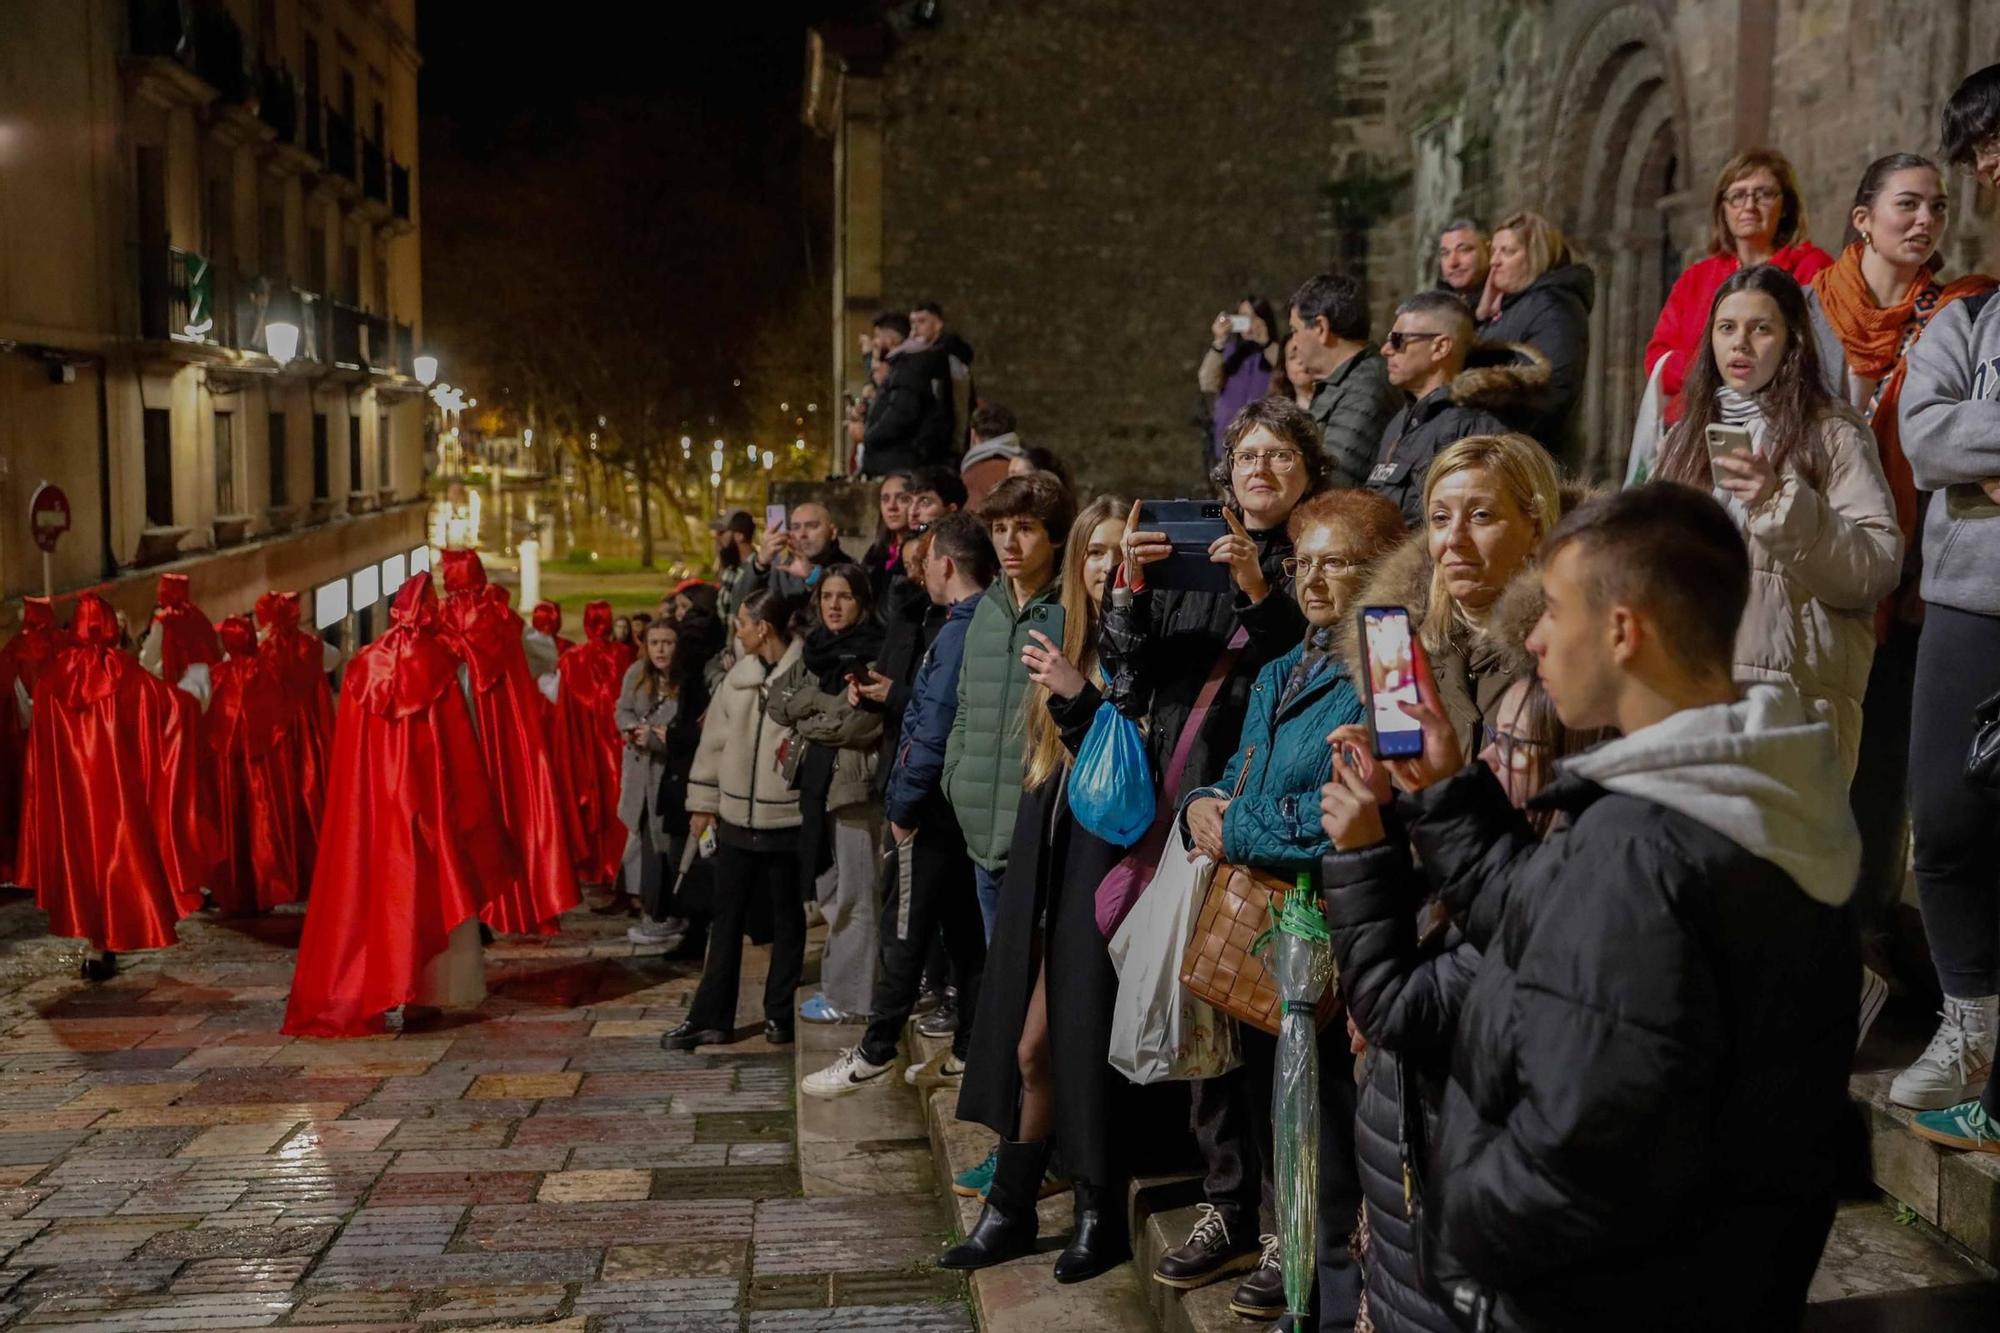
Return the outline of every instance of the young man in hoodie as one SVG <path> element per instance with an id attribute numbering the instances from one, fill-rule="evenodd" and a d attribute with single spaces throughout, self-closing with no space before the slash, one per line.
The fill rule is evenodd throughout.
<path id="1" fill-rule="evenodd" d="M 961 1020 L 941 1072 L 962 1071 L 985 957 L 985 940 L 965 838 L 943 789 L 946 749 L 960 705 L 959 682 L 969 626 L 996 572 L 997 559 L 985 528 L 970 515 L 950 514 L 929 529 L 923 577 L 932 600 L 949 610 L 919 667 L 903 720 L 902 739 L 887 793 L 889 885 L 880 920 L 881 952 L 867 1030 L 861 1042 L 800 1084 L 807 1095 L 828 1099 L 889 1081 L 900 1036 L 918 997 L 931 940 L 941 927 L 956 977 Z"/>
<path id="2" fill-rule="evenodd" d="M 1978 723 L 1973 710 L 2000 690 L 2000 297 L 1990 292 L 1953 301 L 1937 312 L 1910 353 L 1900 404 L 1901 442 L 1917 486 L 1932 493 L 1925 517 L 1921 593 L 1927 609 L 1918 651 L 1910 736 L 1910 800 L 1915 874 L 1923 919 L 1945 1001 L 1941 1024 L 1917 1061 L 1893 1080 L 1891 1098 L 1922 1109 L 1913 1126 L 1918 1134 L 1946 1146 L 2000 1153 L 2000 1076 L 1995 1076 L 1996 1027 L 2000 1027 L 2000 849 L 1993 837 L 2000 796 L 1966 776 L 1966 755 Z M 1945 155 L 2000 191 L 2000 64 L 1969 75 L 1949 101 L 1941 118 Z"/>
<path id="3" fill-rule="evenodd" d="M 1829 727 L 1811 720 L 1788 686 L 1734 686 L 1731 653 L 1749 585 L 1749 557 L 1726 511 L 1704 492 L 1658 482 L 1582 505 L 1554 530 L 1542 557 L 1546 611 L 1527 642 L 1543 684 L 1567 727 L 1616 727 L 1623 736 L 1569 761 L 1534 805 L 1557 811 L 1558 832 L 1540 841 L 1489 770 L 1464 760 L 1421 663 L 1423 756 L 1386 765 L 1409 795 L 1397 803 L 1421 864 L 1482 960 L 1463 1011 L 1445 1096 L 1428 1224 L 1439 1285 L 1476 1327 L 1596 1329 L 1797 1328 L 1832 1217 L 1842 1157 L 1861 1148 L 1845 1085 L 1856 1034 L 1859 958 L 1846 910 L 1858 873 L 1859 843 Z"/>

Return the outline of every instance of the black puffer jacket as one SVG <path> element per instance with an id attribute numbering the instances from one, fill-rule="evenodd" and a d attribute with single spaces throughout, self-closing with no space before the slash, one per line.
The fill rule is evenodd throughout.
<path id="1" fill-rule="evenodd" d="M 1433 1171 L 1434 1275 L 1456 1298 L 1487 1303 L 1494 1328 L 1546 1330 L 1795 1330 L 1833 1216 L 1835 1183 L 1861 1135 L 1845 1091 L 1856 1031 L 1859 961 L 1848 910 L 1859 847 L 1826 728 L 1808 725 L 1794 694 L 1753 689 L 1741 704 L 1690 710 L 1572 760 L 1535 803 L 1568 815 L 1569 825 L 1540 842 L 1489 771 L 1478 765 L 1397 804 L 1428 877 L 1483 958 L 1460 1018 Z"/>
<path id="2" fill-rule="evenodd" d="M 908 470 L 949 459 L 953 454 L 954 411 L 948 360 L 943 353 L 931 348 L 910 348 L 907 344 L 890 355 L 888 376 L 879 388 L 866 420 L 862 460 L 864 476 L 880 477 L 893 470 Z"/>
<path id="3" fill-rule="evenodd" d="M 1528 403 L 1502 414 L 1510 425 L 1533 436 L 1560 459 L 1575 459 L 1576 416 L 1590 357 L 1589 319 L 1595 296 L 1595 271 L 1585 263 L 1567 262 L 1548 269 L 1525 290 L 1502 298 L 1500 313 L 1477 330 L 1482 341 L 1497 343 L 1526 343 L 1538 349 L 1551 363 L 1547 386 Z"/>
<path id="4" fill-rule="evenodd" d="M 904 716 L 918 666 L 945 619 L 947 609 L 932 602 L 921 584 L 899 573 L 893 576 L 882 601 L 884 634 L 875 669 L 892 680 L 887 699 L 882 705 L 864 704 L 885 714 L 874 784 L 877 797 L 885 797 L 901 737 Z"/>
<path id="5" fill-rule="evenodd" d="M 1253 683 L 1264 666 L 1299 645 L 1306 625 L 1280 565 L 1293 549 L 1283 527 L 1250 534 L 1261 548 L 1260 567 L 1270 588 L 1262 602 L 1252 605 L 1240 594 L 1145 589 L 1135 594 L 1117 588 L 1105 609 L 1099 643 L 1099 659 L 1107 681 L 1104 696 L 1126 716 L 1145 724 L 1154 780 L 1158 785 L 1205 681 L 1239 626 L 1248 637 L 1215 697 L 1200 734 L 1192 743 L 1179 791 L 1162 793 L 1161 810 L 1169 810 L 1180 793 L 1214 783 L 1236 751 Z"/>
<path id="6" fill-rule="evenodd" d="M 1357 1103 L 1356 1148 L 1369 1231 L 1365 1281 L 1371 1318 L 1378 1333 L 1457 1333 L 1443 1295 L 1425 1286 L 1418 1235 L 1430 1191 L 1427 1172 L 1457 1019 L 1479 961 L 1477 952 L 1442 920 L 1421 932 L 1415 905 L 1424 896 L 1423 879 L 1411 862 L 1407 842 L 1399 832 L 1375 847 L 1323 857 L 1321 879 L 1339 984 L 1350 1017 L 1367 1042 Z"/>
<path id="7" fill-rule="evenodd" d="M 1531 407 L 1550 381 L 1549 360 L 1529 344 L 1475 344 L 1467 365 L 1448 384 L 1415 401 L 1407 402 L 1383 431 L 1374 469 L 1367 477 L 1366 486 L 1397 503 L 1412 529 L 1423 529 L 1423 487 L 1430 464 L 1445 447 L 1469 436 L 1501 433 L 1509 429 L 1505 415 Z"/>

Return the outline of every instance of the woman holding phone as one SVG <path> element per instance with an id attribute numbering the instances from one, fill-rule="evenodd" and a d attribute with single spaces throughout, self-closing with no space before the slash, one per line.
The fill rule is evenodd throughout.
<path id="1" fill-rule="evenodd" d="M 859 1022 L 866 1020 L 875 983 L 877 854 L 883 810 L 873 788 L 883 716 L 848 703 L 847 685 L 864 678 L 882 650 L 883 635 L 867 570 L 855 563 L 829 565 L 812 593 L 818 621 L 804 636 L 801 658 L 771 681 L 767 710 L 770 720 L 793 729 L 794 737 L 782 761 L 788 779 L 797 790 L 801 817 L 799 848 L 802 898 L 817 897 L 829 928 L 821 974 L 822 989 L 800 1006 L 799 1017 L 811 1023 Z"/>
<path id="2" fill-rule="evenodd" d="M 638 898 L 644 917 L 627 932 L 632 941 L 672 950 L 680 941 L 687 923 L 670 920 L 666 907 L 686 841 L 687 823 L 683 790 L 676 799 L 667 778 L 677 759 L 683 788 L 707 695 L 700 682 L 700 663 L 681 651 L 679 632 L 673 622 L 657 619 L 646 626 L 642 656 L 625 674 L 614 717 L 624 744 L 618 819 L 629 831 L 619 876 L 625 892 Z"/>
<path id="3" fill-rule="evenodd" d="M 957 1110 L 959 1120 L 985 1125 L 1001 1137 L 1002 1146 L 954 1181 L 954 1192 L 988 1200 L 973 1233 L 939 1260 L 947 1268 L 980 1268 L 1031 1252 L 1037 1237 L 1036 1200 L 1051 1156 L 1059 1156 L 1073 1183 L 1074 1232 L 1053 1270 L 1059 1282 L 1085 1281 L 1129 1259 L 1124 1192 L 1129 1163 L 1118 1142 L 1121 1082 L 1107 1061 L 1117 979 L 1093 914 L 1093 889 L 1123 853 L 1074 824 L 1066 795 L 1072 760 L 1102 702 L 1096 639 L 1106 591 L 1119 560 L 1127 501 L 1103 495 L 1084 508 L 1071 528 L 1060 575 L 1061 629 L 1057 635 L 1031 628 L 1020 658 L 1033 685 L 1021 708 L 1025 745 L 1020 797 Z"/>
<path id="4" fill-rule="evenodd" d="M 1900 579 L 1903 538 L 1875 442 L 1854 411 L 1827 390 L 1804 294 L 1789 274 L 1761 264 L 1730 276 L 1718 290 L 1705 338 L 1683 389 L 1684 414 L 1663 445 L 1658 478 L 1712 490 L 1743 530 L 1752 561 L 1751 593 L 1737 639 L 1735 674 L 1739 683 L 1786 682 L 1797 687 L 1811 715 L 1832 725 L 1839 753 L 1851 777 L 1859 758 L 1863 698 L 1875 649 L 1874 610 Z"/>

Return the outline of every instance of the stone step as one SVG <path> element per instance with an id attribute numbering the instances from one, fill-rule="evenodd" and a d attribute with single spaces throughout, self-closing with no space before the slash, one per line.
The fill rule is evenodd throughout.
<path id="1" fill-rule="evenodd" d="M 2000 1154 L 1956 1152 L 1940 1148 L 1919 1137 L 1909 1128 L 1914 1113 L 1889 1101 L 1888 1092 L 1894 1069 L 1855 1074 L 1850 1080 L 1850 1094 L 1868 1116 L 1871 1164 L 1876 1184 L 1974 1258 L 1989 1266 L 2000 1266 Z"/>

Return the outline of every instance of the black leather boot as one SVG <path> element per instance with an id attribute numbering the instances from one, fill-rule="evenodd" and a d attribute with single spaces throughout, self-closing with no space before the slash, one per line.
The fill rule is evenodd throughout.
<path id="1" fill-rule="evenodd" d="M 1092 1185 L 1078 1179 L 1074 1185 L 1074 1228 L 1072 1238 L 1055 1263 L 1053 1273 L 1059 1284 L 1085 1281 L 1109 1271 L 1131 1258 L 1127 1218 L 1121 1191 Z"/>
<path id="2" fill-rule="evenodd" d="M 968 1270 L 989 1267 L 1033 1252 L 1038 1234 L 1037 1202 L 1039 1186 L 1050 1153 L 1047 1140 L 1027 1142 L 1002 1141 L 999 1147 L 994 1176 L 979 1217 L 966 1239 L 945 1251 L 936 1262 L 939 1269 Z"/>

